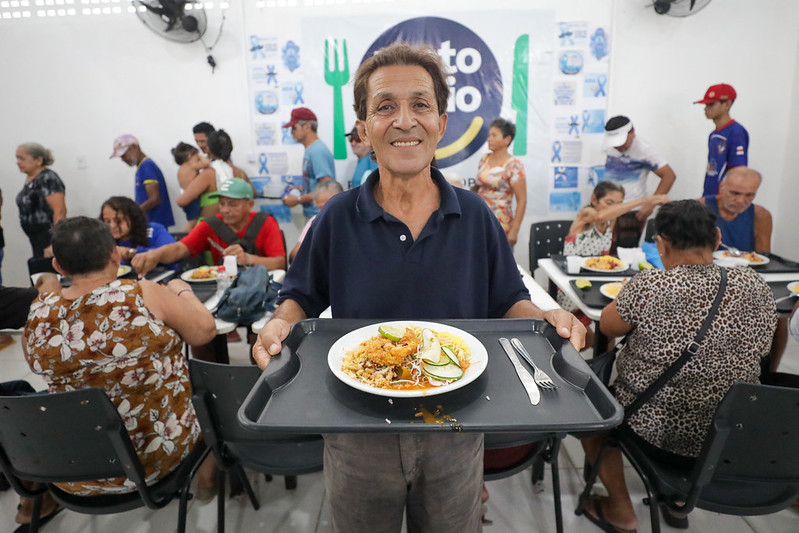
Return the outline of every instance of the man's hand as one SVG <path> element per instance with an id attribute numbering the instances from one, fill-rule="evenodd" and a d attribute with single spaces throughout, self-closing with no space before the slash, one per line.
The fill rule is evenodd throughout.
<path id="1" fill-rule="evenodd" d="M 135 269 L 139 276 L 139 278 L 142 278 L 154 268 L 156 267 L 159 262 L 159 255 L 157 249 L 136 254 L 131 261 L 131 266 Z"/>
<path id="2" fill-rule="evenodd" d="M 40 295 L 52 292 L 56 293 L 60 293 L 62 289 L 58 276 L 55 273 L 45 272 L 40 275 L 35 284 L 35 285 Z"/>
<path id="3" fill-rule="evenodd" d="M 573 314 L 560 309 L 554 309 L 544 313 L 544 319 L 549 323 L 555 327 L 557 332 L 561 337 L 569 339 L 571 343 L 577 351 L 583 350 L 585 344 L 586 328 Z"/>
<path id="4" fill-rule="evenodd" d="M 246 253 L 244 249 L 239 244 L 235 244 L 224 249 L 223 254 L 225 256 L 235 256 L 237 264 L 242 265 L 247 265 L 249 261 Z"/>
<path id="5" fill-rule="evenodd" d="M 636 218 L 638 221 L 643 223 L 647 220 L 654 210 L 654 204 L 643 205 L 637 212 L 636 210 L 635 214 Z"/>
<path id="6" fill-rule="evenodd" d="M 290 208 L 294 207 L 300 203 L 300 194 L 294 194 L 293 191 L 296 190 L 301 192 L 299 188 L 295 188 L 289 193 L 285 194 L 282 198 L 283 203 Z"/>
<path id="7" fill-rule="evenodd" d="M 282 341 L 288 336 L 291 328 L 291 324 L 285 320 L 278 318 L 269 321 L 260 331 L 254 344 L 252 353 L 258 367 L 263 370 L 268 364 L 273 356 L 280 353 Z"/>

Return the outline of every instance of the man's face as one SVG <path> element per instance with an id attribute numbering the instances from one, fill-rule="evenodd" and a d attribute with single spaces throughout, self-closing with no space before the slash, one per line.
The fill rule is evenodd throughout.
<path id="1" fill-rule="evenodd" d="M 349 141 L 353 153 L 360 159 L 367 155 L 370 149 L 368 145 L 367 145 L 359 138 L 352 136 Z"/>
<path id="2" fill-rule="evenodd" d="M 201 151 L 207 155 L 209 154 L 208 145 L 208 139 L 207 134 L 203 133 L 195 133 L 194 135 L 195 141 L 198 147 Z"/>
<path id="3" fill-rule="evenodd" d="M 745 173 L 731 172 L 726 175 L 719 188 L 719 204 L 721 208 L 736 215 L 743 213 L 752 204 L 761 181 L 757 175 Z"/>
<path id="4" fill-rule="evenodd" d="M 254 204 L 254 200 L 240 199 L 236 199 L 225 197 L 220 197 L 219 200 L 220 213 L 225 224 L 232 227 L 238 226 L 249 218 L 249 214 Z"/>
<path id="5" fill-rule="evenodd" d="M 706 104 L 704 110 L 706 117 L 711 120 L 721 117 L 724 113 L 728 111 L 731 104 L 731 102 L 726 102 L 717 101 Z"/>
<path id="6" fill-rule="evenodd" d="M 138 165 L 138 151 L 134 146 L 130 146 L 120 157 L 126 164 L 132 167 Z"/>
<path id="7" fill-rule="evenodd" d="M 302 144 L 305 140 L 310 130 L 310 124 L 306 122 L 298 122 L 292 126 L 290 130 L 293 138 L 295 141 Z"/>
<path id="8" fill-rule="evenodd" d="M 631 130 L 628 134 L 624 144 L 616 148 L 619 152 L 623 152 L 629 149 L 633 142 L 635 135 L 634 130 Z"/>
<path id="9" fill-rule="evenodd" d="M 370 77 L 368 82 L 367 111 L 366 121 L 358 121 L 359 134 L 366 144 L 374 150 L 380 167 L 396 177 L 413 177 L 429 166 L 435 154 L 436 146 L 446 131 L 447 114 L 439 115 L 432 78 L 422 66 L 395 65 L 377 69 Z"/>

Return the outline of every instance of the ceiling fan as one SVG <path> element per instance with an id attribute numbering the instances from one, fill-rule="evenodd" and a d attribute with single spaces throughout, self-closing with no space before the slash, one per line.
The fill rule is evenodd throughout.
<path id="1" fill-rule="evenodd" d="M 665 14 L 670 16 L 679 17 L 685 17 L 696 13 L 708 5 L 711 0 L 655 0 L 652 5 L 656 13 L 661 15 Z"/>

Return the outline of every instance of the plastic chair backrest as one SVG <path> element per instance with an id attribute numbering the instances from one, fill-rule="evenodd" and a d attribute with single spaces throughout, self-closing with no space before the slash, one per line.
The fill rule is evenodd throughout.
<path id="1" fill-rule="evenodd" d="M 708 463 L 699 476 L 746 481 L 754 481 L 799 483 L 799 399 L 799 389 L 748 383 L 737 383 L 732 386 L 718 406 L 703 448 L 698 461 Z"/>
<path id="2" fill-rule="evenodd" d="M 531 225 L 529 245 L 529 266 L 531 273 L 537 268 L 538 260 L 542 258 L 546 258 L 550 257 L 554 254 L 559 254 L 563 252 L 564 240 L 572 223 L 572 220 L 554 220 L 534 223 Z"/>
<path id="3" fill-rule="evenodd" d="M 16 477 L 41 482 L 66 482 L 108 478 L 126 475 L 132 480 L 144 480 L 143 470 L 118 412 L 104 392 L 96 387 L 69 392 L 13 397 L 0 397 L 0 437 L 1 461 L 6 462 Z"/>

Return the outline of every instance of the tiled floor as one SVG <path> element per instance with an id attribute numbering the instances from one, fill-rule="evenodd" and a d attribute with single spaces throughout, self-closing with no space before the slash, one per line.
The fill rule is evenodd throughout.
<path id="1" fill-rule="evenodd" d="M 324 533 L 330 531 L 329 512 L 321 472 L 300 477 L 297 491 L 286 492 L 280 478 L 267 483 L 261 475 L 251 474 L 250 479 L 261 503 L 260 511 L 255 511 L 244 497 L 237 497 L 228 501 L 226 508 L 226 531 L 243 533 L 258 532 L 281 533 Z M 487 483 L 491 496 L 487 504 L 487 517 L 494 522 L 483 529 L 488 533 L 549 532 L 555 531 L 551 475 L 545 475 L 544 492 L 534 493 L 528 470 L 510 478 Z M 159 511 L 141 509 L 115 515 L 93 516 L 64 511 L 41 529 L 45 532 L 86 533 L 169 533 L 176 530 L 178 504 L 174 503 Z M 691 514 L 689 531 L 708 533 L 786 533 L 799 531 L 799 513 L 789 510 L 763 517 L 733 517 L 698 510 Z M 566 533 L 592 533 L 600 531 L 585 519 L 574 515 L 573 511 L 581 487 L 582 450 L 578 441 L 567 437 L 560 455 L 560 472 L 564 521 Z M 0 351 L 0 366 L 3 380 L 28 379 L 39 390 L 45 388 L 40 379 L 32 375 L 23 359 L 17 335 L 15 344 Z M 205 504 L 190 503 L 187 532 L 210 533 L 216 531 L 216 500 Z M 640 521 L 639 532 L 649 532 L 648 511 L 642 502 L 644 493 L 642 485 L 633 471 L 629 469 L 627 478 Z M 0 493 L 0 531 L 13 531 L 18 497 L 11 491 Z M 799 374 L 799 343 L 791 339 L 781 369 Z M 244 364 L 246 360 L 246 344 L 231 345 L 231 359 L 234 364 Z M 674 531 L 663 523 L 663 532 Z"/>

